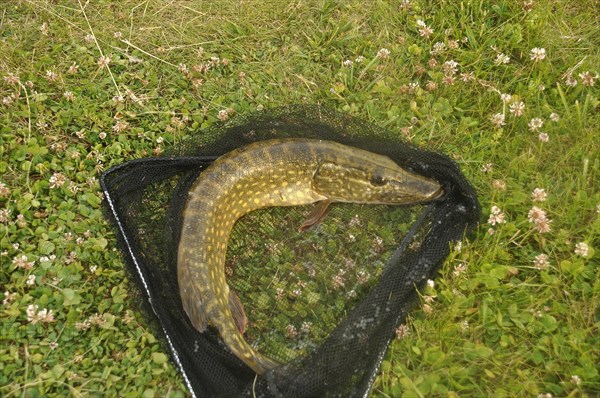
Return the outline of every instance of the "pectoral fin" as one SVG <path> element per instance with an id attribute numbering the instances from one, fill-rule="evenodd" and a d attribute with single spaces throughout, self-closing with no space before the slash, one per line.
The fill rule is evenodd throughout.
<path id="1" fill-rule="evenodd" d="M 315 206 L 311 212 L 301 225 L 299 226 L 298 230 L 301 232 L 305 231 L 313 227 L 319 223 L 324 219 L 327 214 L 329 210 L 329 205 L 333 202 L 327 199 L 317 202 Z"/>
<path id="2" fill-rule="evenodd" d="M 238 296 L 230 289 L 229 296 L 229 305 L 236 325 L 240 333 L 244 334 L 247 326 L 247 318 L 242 304 Z"/>

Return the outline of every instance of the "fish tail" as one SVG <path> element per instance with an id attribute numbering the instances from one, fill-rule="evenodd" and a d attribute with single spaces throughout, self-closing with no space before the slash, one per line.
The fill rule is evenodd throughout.
<path id="1" fill-rule="evenodd" d="M 262 374 L 280 365 L 278 362 L 255 351 L 246 341 L 241 333 L 237 329 L 231 329 L 230 333 L 224 333 L 221 330 L 221 335 L 225 343 L 230 349 L 234 355 L 240 359 L 258 374 Z"/>
<path id="2" fill-rule="evenodd" d="M 263 374 L 268 371 L 280 366 L 280 363 L 264 355 L 255 352 L 255 354 L 252 358 L 247 361 L 245 361 L 247 365 L 253 369 L 258 375 Z"/>

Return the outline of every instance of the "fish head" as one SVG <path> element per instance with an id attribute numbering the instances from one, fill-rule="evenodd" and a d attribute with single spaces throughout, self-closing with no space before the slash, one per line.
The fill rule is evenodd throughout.
<path id="1" fill-rule="evenodd" d="M 337 151 L 335 156 L 322 159 L 312 179 L 312 186 L 315 191 L 330 200 L 336 202 L 366 203 L 375 204 L 410 204 L 429 201 L 439 198 L 444 194 L 444 190 L 438 182 L 402 168 L 388 157 L 355 148 L 348 147 L 343 151 Z"/>

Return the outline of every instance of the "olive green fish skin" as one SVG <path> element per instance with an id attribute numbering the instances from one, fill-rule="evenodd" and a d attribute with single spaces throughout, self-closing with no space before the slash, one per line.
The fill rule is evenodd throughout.
<path id="1" fill-rule="evenodd" d="M 245 340 L 241 332 L 245 326 L 237 323 L 232 308 L 241 306 L 227 285 L 224 269 L 228 239 L 236 220 L 252 210 L 266 207 L 302 205 L 322 201 L 363 203 L 406 204 L 430 201 L 441 196 L 444 192 L 437 182 L 409 172 L 401 168 L 389 158 L 329 141 L 302 139 L 278 139 L 258 142 L 235 150 L 222 156 L 201 173 L 192 186 L 185 206 L 178 255 L 178 278 L 183 307 L 195 328 L 203 333 L 209 324 L 217 329 L 223 341 L 234 354 L 260 375 L 279 364 L 254 350 Z"/>

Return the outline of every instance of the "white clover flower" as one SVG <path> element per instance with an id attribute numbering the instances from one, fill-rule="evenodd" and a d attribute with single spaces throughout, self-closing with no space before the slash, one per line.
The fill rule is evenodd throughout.
<path id="1" fill-rule="evenodd" d="M 74 74 L 78 72 L 78 70 L 79 66 L 75 63 L 77 62 L 73 62 L 73 64 L 69 67 L 68 72 L 70 74 Z"/>
<path id="2" fill-rule="evenodd" d="M 20 268 L 25 270 L 29 270 L 33 268 L 34 264 L 34 261 L 28 261 L 28 259 L 26 255 L 20 255 L 22 256 L 17 256 L 13 258 L 12 262 L 15 266 L 16 268 Z"/>
<path id="3" fill-rule="evenodd" d="M 129 129 L 129 124 L 128 122 L 123 120 L 119 120 L 112 128 L 114 132 L 119 133 L 121 132 Z"/>
<path id="4" fill-rule="evenodd" d="M 54 321 L 55 320 L 54 317 L 53 310 L 42 309 L 38 314 L 42 323 L 50 323 Z"/>
<path id="5" fill-rule="evenodd" d="M 530 55 L 530 59 L 536 62 L 538 62 L 544 59 L 546 55 L 546 52 L 544 48 L 533 48 L 531 51 Z"/>
<path id="6" fill-rule="evenodd" d="M 434 30 L 427 26 L 425 22 L 421 20 L 417 20 L 417 24 L 419 27 L 419 35 L 422 37 L 428 38 L 433 32 L 433 31 Z"/>
<path id="7" fill-rule="evenodd" d="M 65 176 L 61 173 L 57 172 L 52 175 L 49 180 L 50 184 L 49 187 L 51 188 L 55 188 L 63 186 L 67 180 L 66 176 Z"/>
<path id="8" fill-rule="evenodd" d="M 465 272 L 467 268 L 467 266 L 463 263 L 459 263 L 458 265 L 454 267 L 453 272 L 452 272 L 455 277 L 459 276 Z"/>
<path id="9" fill-rule="evenodd" d="M 390 51 L 386 48 L 381 48 L 377 53 L 376 57 L 382 59 L 386 59 L 389 57 L 390 53 Z"/>
<path id="10" fill-rule="evenodd" d="M 550 225 L 552 222 L 546 215 L 545 211 L 535 206 L 533 206 L 528 213 L 528 221 L 535 224 L 535 229 L 540 233 L 546 233 L 550 231 Z"/>
<path id="11" fill-rule="evenodd" d="M 493 168 L 493 164 L 491 163 L 487 163 L 481 166 L 481 171 L 485 173 L 491 172 Z"/>
<path id="12" fill-rule="evenodd" d="M 539 270 L 543 270 L 547 269 L 549 265 L 548 256 L 545 254 L 540 254 L 535 257 L 534 264 L 535 268 Z"/>
<path id="13" fill-rule="evenodd" d="M 491 211 L 491 213 L 488 220 L 488 223 L 494 226 L 497 224 L 505 223 L 505 216 L 501 209 L 496 206 L 492 206 Z"/>
<path id="14" fill-rule="evenodd" d="M 13 103 L 15 98 L 14 93 L 9 96 L 3 97 L 2 98 L 2 104 L 7 106 L 12 104 Z"/>
<path id="15" fill-rule="evenodd" d="M 498 53 L 496 57 L 494 62 L 496 65 L 507 64 L 510 62 L 510 58 L 509 56 L 504 54 L 505 53 Z"/>
<path id="16" fill-rule="evenodd" d="M 229 114 L 227 110 L 225 109 L 218 111 L 218 119 L 222 121 L 224 121 L 228 119 L 229 118 Z"/>
<path id="17" fill-rule="evenodd" d="M 475 76 L 473 72 L 468 72 L 464 73 L 461 73 L 460 75 L 463 82 L 467 83 L 475 80 Z"/>
<path id="18" fill-rule="evenodd" d="M 504 180 L 496 179 L 492 182 L 492 187 L 496 190 L 501 191 L 505 191 L 506 189 L 506 183 Z"/>
<path id="19" fill-rule="evenodd" d="M 468 320 L 464 320 L 460 325 L 461 331 L 464 332 L 468 331 L 470 327 Z"/>
<path id="20" fill-rule="evenodd" d="M 493 115 L 492 115 L 490 119 L 493 125 L 497 128 L 499 128 L 505 125 L 505 115 L 502 113 L 497 113 Z"/>
<path id="21" fill-rule="evenodd" d="M 404 324 L 402 324 L 398 326 L 395 331 L 396 337 L 399 340 L 404 338 L 410 335 L 410 331 L 408 327 Z"/>
<path id="22" fill-rule="evenodd" d="M 570 87 L 575 87 L 578 83 L 578 82 L 572 75 L 572 73 L 568 73 L 564 78 L 565 82 L 566 85 Z"/>
<path id="23" fill-rule="evenodd" d="M 181 73 L 186 74 L 190 73 L 189 72 L 189 70 L 185 63 L 179 63 L 178 65 L 178 69 Z"/>
<path id="24" fill-rule="evenodd" d="M 455 246 L 454 249 L 455 252 L 461 252 L 462 250 L 462 241 L 458 241 Z"/>
<path id="25" fill-rule="evenodd" d="M 4 294 L 4 298 L 2 303 L 5 307 L 6 306 L 13 302 L 15 299 L 18 293 L 14 292 L 5 291 Z"/>
<path id="26" fill-rule="evenodd" d="M 111 60 L 109 57 L 105 56 L 101 56 L 100 58 L 99 56 L 97 63 L 100 68 L 103 68 L 108 66 L 111 61 Z"/>
<path id="27" fill-rule="evenodd" d="M 540 118 L 532 118 L 528 124 L 530 131 L 534 132 L 540 129 L 543 125 L 543 120 Z"/>
<path id="28" fill-rule="evenodd" d="M 550 231 L 551 229 L 550 224 L 553 222 L 549 219 L 545 218 L 546 219 L 536 220 L 535 223 L 535 229 L 540 233 L 546 233 Z"/>
<path id="29" fill-rule="evenodd" d="M 304 321 L 301 326 L 301 329 L 300 329 L 302 333 L 306 334 L 310 333 L 312 326 L 312 322 L 306 321 Z"/>
<path id="30" fill-rule="evenodd" d="M 509 111 L 515 115 L 516 116 L 520 116 L 524 113 L 525 107 L 525 103 L 522 101 L 514 101 L 509 107 Z"/>
<path id="31" fill-rule="evenodd" d="M 286 326 L 285 335 L 287 338 L 291 339 L 295 338 L 298 334 L 298 332 L 295 326 L 290 324 Z"/>
<path id="32" fill-rule="evenodd" d="M 19 84 L 20 80 L 19 76 L 10 72 L 5 76 L 3 77 L 4 81 L 8 84 L 13 85 Z"/>
<path id="33" fill-rule="evenodd" d="M 37 313 L 38 307 L 38 306 L 34 304 L 30 304 L 27 308 L 26 313 L 28 321 L 33 322 L 34 319 Z"/>
<path id="34" fill-rule="evenodd" d="M 87 320 L 86 320 L 82 322 L 76 322 L 75 325 L 75 329 L 79 331 L 83 331 L 87 330 L 91 327 L 91 323 Z"/>
<path id="35" fill-rule="evenodd" d="M 529 222 L 533 223 L 539 220 L 545 220 L 546 218 L 546 212 L 538 207 L 534 206 L 529 210 L 528 214 L 528 218 Z"/>
<path id="36" fill-rule="evenodd" d="M 589 246 L 584 242 L 580 242 L 576 244 L 575 253 L 577 255 L 583 257 L 587 257 L 589 253 Z"/>
<path id="37" fill-rule="evenodd" d="M 54 315 L 52 310 L 48 310 L 44 308 L 45 309 L 38 310 L 39 306 L 32 304 L 27 307 L 26 313 L 28 321 L 34 324 L 39 323 L 37 322 L 44 323 L 50 323 L 54 321 Z"/>
<path id="38" fill-rule="evenodd" d="M 58 77 L 58 76 L 55 72 L 51 70 L 47 70 L 46 73 L 46 79 L 49 81 L 56 81 Z"/>
<path id="39" fill-rule="evenodd" d="M 579 76 L 582 80 L 582 85 L 590 87 L 593 87 L 595 83 L 595 80 L 598 79 L 598 75 L 592 75 L 592 73 L 588 71 L 582 73 L 580 73 Z"/>
<path id="40" fill-rule="evenodd" d="M 446 75 L 451 75 L 456 73 L 457 71 L 458 64 L 457 62 L 453 60 L 448 60 L 450 61 L 446 61 L 442 66 L 442 70 L 443 69 Z"/>
<path id="41" fill-rule="evenodd" d="M 501 93 L 501 98 L 502 102 L 506 103 L 510 103 L 512 99 L 512 95 L 503 93 L 502 95 Z"/>
<path id="42" fill-rule="evenodd" d="M 6 208 L 0 210 L 0 223 L 4 223 L 9 221 L 10 220 L 10 216 L 11 210 Z"/>
<path id="43" fill-rule="evenodd" d="M 437 89 L 438 87 L 437 83 L 431 80 L 427 81 L 427 82 L 425 86 L 425 89 L 429 91 L 433 91 Z"/>
<path id="44" fill-rule="evenodd" d="M 433 55 L 436 55 L 441 53 L 446 50 L 446 46 L 444 42 L 436 42 L 435 44 L 434 42 L 433 49 L 429 52 Z"/>
<path id="45" fill-rule="evenodd" d="M 547 197 L 547 194 L 543 188 L 535 188 L 532 192 L 531 197 L 532 201 L 537 202 L 535 201 L 539 202 L 546 201 Z"/>
<path id="46" fill-rule="evenodd" d="M 442 82 L 447 85 L 449 86 L 453 85 L 455 81 L 455 77 L 451 75 L 444 75 L 443 79 L 442 77 Z"/>

